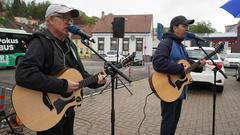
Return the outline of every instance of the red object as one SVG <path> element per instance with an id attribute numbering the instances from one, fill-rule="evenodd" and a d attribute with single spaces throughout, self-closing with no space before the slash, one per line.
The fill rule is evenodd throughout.
<path id="1" fill-rule="evenodd" d="M 0 104 L 0 110 L 3 109 L 4 109 L 4 104 Z"/>
<path id="2" fill-rule="evenodd" d="M 0 99 L 5 99 L 5 96 L 0 96 Z"/>
<path id="3" fill-rule="evenodd" d="M 222 67 L 222 63 L 220 62 L 216 62 L 217 65 L 220 70 Z M 208 62 L 207 63 L 207 64 L 212 65 L 214 64 L 210 61 Z"/>

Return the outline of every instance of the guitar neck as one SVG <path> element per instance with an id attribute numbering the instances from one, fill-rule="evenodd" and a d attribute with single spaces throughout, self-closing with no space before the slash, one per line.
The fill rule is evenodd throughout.
<path id="1" fill-rule="evenodd" d="M 193 64 L 188 68 L 187 68 L 185 72 L 186 74 L 189 73 L 199 67 L 200 63 L 201 65 L 200 61 L 197 61 L 197 62 Z M 213 56 L 218 52 L 216 50 L 214 51 L 209 54 L 208 53 L 208 58 L 207 56 L 203 58 L 203 59 L 207 60 Z"/>
<path id="2" fill-rule="evenodd" d="M 88 77 L 85 79 L 80 81 L 79 84 L 79 88 L 82 88 L 87 86 L 95 82 L 97 82 L 98 78 L 98 74 L 100 73 L 97 74 L 93 76 Z M 126 66 L 131 63 L 134 59 L 135 55 L 135 53 L 132 54 L 125 59 L 121 62 L 115 65 L 117 69 L 118 68 L 119 69 Z M 107 68 L 104 70 L 107 75 L 109 74 L 109 69 Z"/>
<path id="3" fill-rule="evenodd" d="M 85 79 L 80 81 L 79 84 L 79 88 L 82 88 L 87 86 L 93 83 L 98 81 L 98 77 L 99 73 L 97 74 L 96 74 L 92 76 L 88 77 Z M 115 65 L 117 68 L 122 68 L 122 63 L 117 63 L 119 64 Z M 105 69 L 104 71 L 108 76 L 109 72 L 108 69 Z"/>
<path id="4" fill-rule="evenodd" d="M 85 79 L 79 82 L 79 88 L 82 88 L 87 86 L 95 82 L 97 82 L 98 78 L 98 74 L 96 74 L 96 75 L 88 77 Z"/>

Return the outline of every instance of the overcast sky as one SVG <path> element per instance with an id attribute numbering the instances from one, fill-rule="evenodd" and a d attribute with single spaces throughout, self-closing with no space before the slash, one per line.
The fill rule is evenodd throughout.
<path id="1" fill-rule="evenodd" d="M 240 18 L 235 18 L 230 14 L 226 11 L 219 7 L 221 6 L 229 0 L 61 0 L 63 1 L 55 0 L 48 0 L 52 3 L 60 3 L 80 10 L 85 12 L 89 16 L 96 16 L 100 17 L 103 10 L 107 14 L 112 13 L 117 15 L 136 14 L 153 14 L 154 28 L 157 23 L 162 23 L 165 27 L 169 27 L 169 23 L 173 17 L 179 15 L 183 15 L 187 18 L 191 19 L 195 19 L 196 22 L 205 21 L 209 21 L 212 23 L 212 27 L 216 29 L 220 32 L 224 32 L 225 28 L 224 26 L 234 24 L 238 22 Z M 35 0 L 38 2 L 47 1 L 45 0 Z M 32 1 L 28 0 L 26 1 Z"/>

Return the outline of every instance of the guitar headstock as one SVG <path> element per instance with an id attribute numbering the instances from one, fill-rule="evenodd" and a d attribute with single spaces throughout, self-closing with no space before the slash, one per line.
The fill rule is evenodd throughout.
<path id="1" fill-rule="evenodd" d="M 223 51 L 224 49 L 225 42 L 222 42 L 220 43 L 215 46 L 214 46 L 216 54 L 217 53 L 219 53 Z"/>
<path id="2" fill-rule="evenodd" d="M 120 62 L 122 63 L 118 63 L 121 64 L 121 67 L 126 67 L 130 65 L 131 65 L 132 61 L 133 62 L 136 55 L 136 52 L 133 52 L 132 54 L 128 56 L 124 59 Z"/>

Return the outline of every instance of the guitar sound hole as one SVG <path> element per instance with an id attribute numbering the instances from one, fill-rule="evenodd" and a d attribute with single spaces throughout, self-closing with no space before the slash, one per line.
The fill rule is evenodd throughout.
<path id="1" fill-rule="evenodd" d="M 79 97 L 77 97 L 76 100 L 76 102 L 81 102 L 81 98 Z"/>

